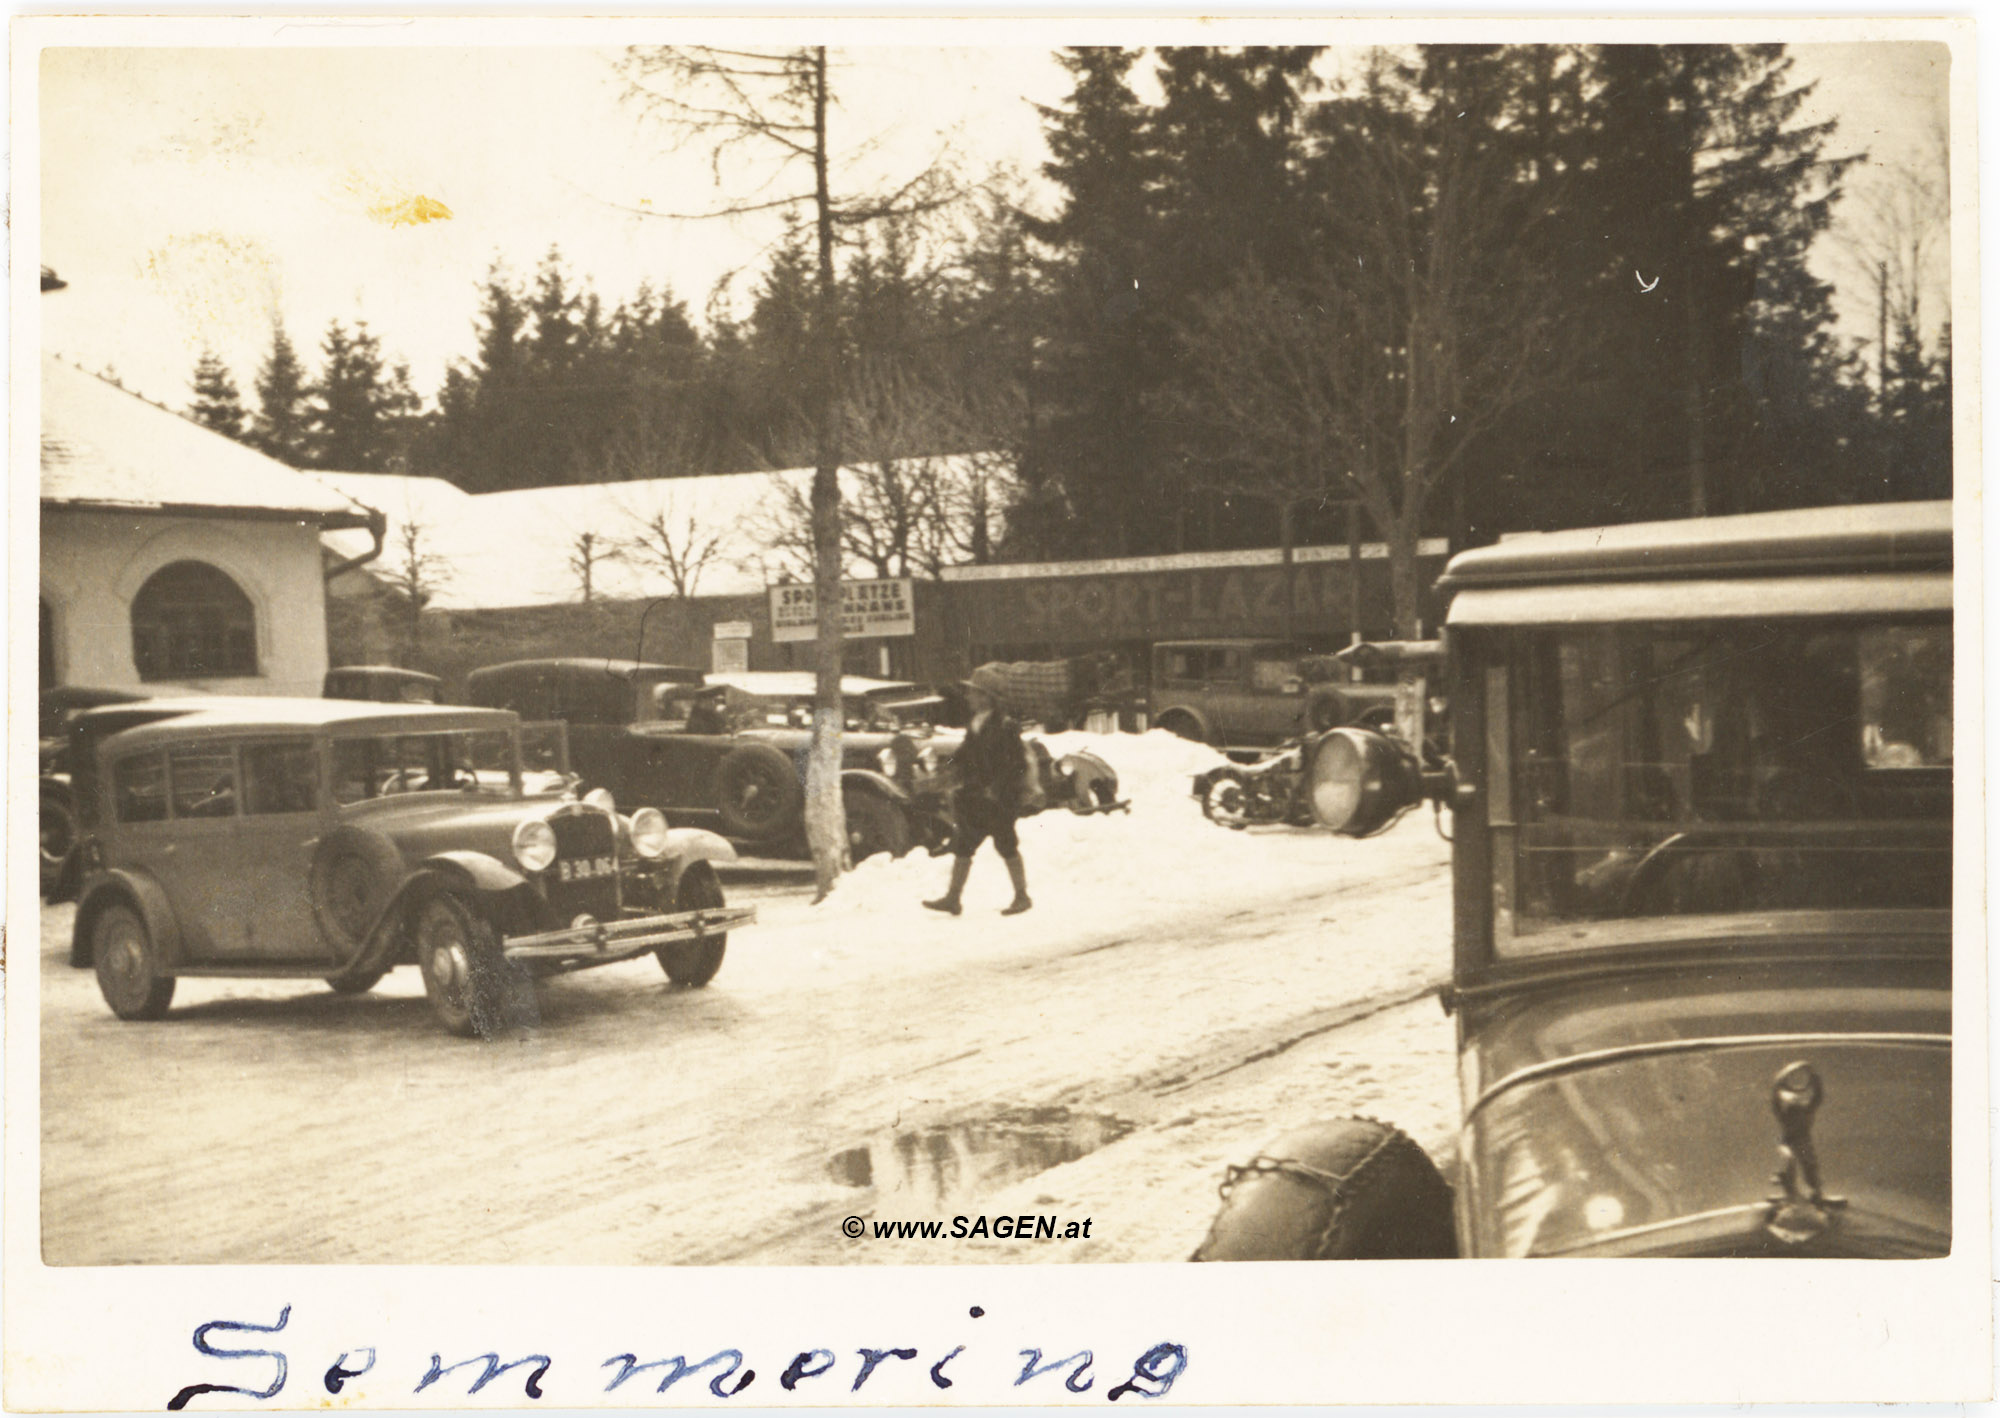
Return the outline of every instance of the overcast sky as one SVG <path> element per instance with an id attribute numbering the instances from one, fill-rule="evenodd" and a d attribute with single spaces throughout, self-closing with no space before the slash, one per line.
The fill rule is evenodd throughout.
<path id="1" fill-rule="evenodd" d="M 646 281 L 669 286 L 699 317 L 714 283 L 735 270 L 744 290 L 770 247 L 772 222 L 685 222 L 635 215 L 635 211 L 698 211 L 716 199 L 704 155 L 674 151 L 621 95 L 615 49 L 517 48 L 49 49 L 41 70 L 42 252 L 70 287 L 41 301 L 47 347 L 176 408 L 189 401 L 188 376 L 204 344 L 228 361 L 246 395 L 278 314 L 312 369 L 329 319 L 367 320 L 391 358 L 410 361 L 419 392 L 432 397 L 448 361 L 471 353 L 480 285 L 496 258 L 525 280 L 551 245 L 612 305 Z M 864 152 L 847 188 L 906 176 L 949 147 L 974 174 L 1006 162 L 1032 177 L 1043 156 L 1037 104 L 1060 104 L 1069 84 L 1045 46 L 840 50 L 835 150 Z M 1820 81 L 1810 115 L 1840 117 L 1839 150 L 1868 149 L 1875 159 L 1919 161 L 1946 105 L 1942 47 L 1850 44 L 1799 47 L 1799 75 Z"/>

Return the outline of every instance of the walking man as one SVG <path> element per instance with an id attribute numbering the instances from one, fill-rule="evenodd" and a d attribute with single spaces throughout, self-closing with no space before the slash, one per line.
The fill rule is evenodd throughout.
<path id="1" fill-rule="evenodd" d="M 1008 871 L 1014 895 L 1002 915 L 1015 915 L 1031 909 L 1015 825 L 1021 799 L 1026 764 L 1018 725 L 1000 709 L 1004 681 L 998 670 L 986 665 L 974 671 L 966 689 L 972 713 L 968 733 L 950 761 L 959 779 L 955 790 L 955 827 L 952 843 L 953 862 L 948 890 L 943 897 L 922 902 L 927 908 L 957 916 L 962 910 L 961 898 L 978 845 L 990 836 Z"/>

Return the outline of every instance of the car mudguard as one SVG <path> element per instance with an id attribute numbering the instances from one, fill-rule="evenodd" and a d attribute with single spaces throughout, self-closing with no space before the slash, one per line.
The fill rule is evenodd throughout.
<path id="1" fill-rule="evenodd" d="M 171 967 L 179 963 L 181 936 L 177 920 L 162 886 L 148 874 L 124 869 L 114 869 L 93 875 L 81 895 L 75 916 L 69 961 L 73 968 L 90 968 L 94 965 L 90 937 L 96 918 L 106 904 L 123 901 L 137 909 L 159 953 L 161 964 Z"/>
<path id="2" fill-rule="evenodd" d="M 694 860 L 733 862 L 738 860 L 738 854 L 729 841 L 720 835 L 706 829 L 681 827 L 670 828 L 667 834 L 666 860 L 676 864 L 676 877 L 681 865 Z"/>
<path id="3" fill-rule="evenodd" d="M 678 896 L 680 881 L 686 870 L 696 862 L 733 862 L 738 860 L 738 853 L 728 840 L 709 830 L 697 828 L 670 828 L 667 837 L 666 853 L 656 871 L 664 869 L 666 876 L 662 909 L 671 909 Z"/>
<path id="4" fill-rule="evenodd" d="M 437 853 L 420 863 L 420 871 L 459 877 L 478 891 L 492 893 L 510 891 L 527 883 L 527 878 L 519 871 L 482 852 L 467 850 L 453 850 Z"/>
<path id="5" fill-rule="evenodd" d="M 1206 713 L 1194 705 L 1185 703 L 1171 703 L 1162 707 L 1158 713 L 1150 716 L 1149 723 L 1152 727 L 1160 727 L 1163 721 L 1175 714 L 1185 716 L 1194 722 L 1200 733 L 1199 742 L 1208 743 L 1214 739 L 1214 727 Z"/>
<path id="6" fill-rule="evenodd" d="M 861 769 L 842 769 L 840 781 L 842 789 L 872 792 L 899 803 L 909 803 L 909 794 L 891 779 L 877 771 Z"/>

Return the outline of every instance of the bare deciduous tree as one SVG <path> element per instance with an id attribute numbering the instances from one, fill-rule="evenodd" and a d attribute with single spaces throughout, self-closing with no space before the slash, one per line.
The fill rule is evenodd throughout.
<path id="1" fill-rule="evenodd" d="M 1898 331 L 1909 331 L 1923 343 L 1934 345 L 1949 317 L 1949 142 L 1941 119 L 1933 124 L 1924 151 L 1912 160 L 1862 169 L 1850 186 L 1843 223 L 1842 260 L 1854 285 L 1874 291 L 1877 335 L 1874 351 L 1878 398 L 1886 395 L 1891 348 Z M 1935 314 L 1926 317 L 1926 304 Z"/>
<path id="2" fill-rule="evenodd" d="M 405 616 L 406 654 L 410 663 L 415 663 L 422 649 L 422 613 L 452 578 L 449 562 L 424 548 L 428 530 L 419 520 L 406 518 L 398 524 L 393 540 L 393 552 L 382 564 L 382 578 L 396 597 Z"/>
<path id="3" fill-rule="evenodd" d="M 633 48 L 622 64 L 628 97 L 664 124 L 677 140 L 706 142 L 718 188 L 743 157 L 760 176 L 752 192 L 703 213 L 672 215 L 737 216 L 759 211 L 806 209 L 813 215 L 816 262 L 814 302 L 808 327 L 805 403 L 814 434 L 815 469 L 810 498 L 818 624 L 815 664 L 818 690 L 806 779 L 806 829 L 821 899 L 849 863 L 840 781 L 842 632 L 839 377 L 842 355 L 833 254 L 838 229 L 945 207 L 954 195 L 942 164 L 934 161 L 892 192 L 835 201 L 827 120 L 832 99 L 827 49 L 815 46 L 769 50 L 692 47 Z M 810 185 L 783 186 L 795 166 L 810 172 Z"/>
<path id="4" fill-rule="evenodd" d="M 581 599 L 586 605 L 594 600 L 594 571 L 601 563 L 622 559 L 624 550 L 611 539 L 593 531 L 584 531 L 575 535 L 571 541 L 568 562 L 571 571 L 578 577 Z"/>
<path id="5" fill-rule="evenodd" d="M 675 596 L 684 600 L 695 595 L 702 573 L 717 561 L 721 555 L 725 529 L 706 528 L 692 512 L 679 509 L 671 498 L 660 499 L 650 510 L 626 514 L 635 532 L 621 546 L 627 558 L 665 576 Z"/>
<path id="6" fill-rule="evenodd" d="M 1522 403 L 1561 384 L 1580 352 L 1557 333 L 1561 294 L 1525 255 L 1532 220 L 1504 155 L 1478 144 L 1446 115 L 1424 114 L 1407 126 L 1360 103 L 1328 140 L 1345 184 L 1329 220 L 1339 257 L 1322 262 L 1294 283 L 1278 283 L 1252 271 L 1204 304 L 1182 336 L 1196 388 L 1181 413 L 1207 427 L 1219 452 L 1202 472 L 1211 487 L 1269 500 L 1282 511 L 1312 500 L 1357 500 L 1387 544 L 1396 632 L 1418 634 L 1421 598 L 1416 554 L 1426 515 L 1480 436 Z"/>

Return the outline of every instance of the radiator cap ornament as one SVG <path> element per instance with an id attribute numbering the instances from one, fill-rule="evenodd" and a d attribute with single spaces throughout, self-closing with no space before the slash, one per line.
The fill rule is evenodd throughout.
<path id="1" fill-rule="evenodd" d="M 1764 1228 L 1773 1239 L 1786 1246 L 1801 1246 L 1824 1234 L 1833 1224 L 1835 1213 L 1846 1204 L 1844 1198 L 1825 1195 L 1811 1132 L 1812 1123 L 1824 1095 L 1821 1080 L 1810 1062 L 1799 1061 L 1786 1065 L 1777 1076 L 1772 1087 L 1772 1107 L 1779 1123 L 1781 1168 L 1772 1178 L 1780 1190 L 1770 1197 Z"/>

